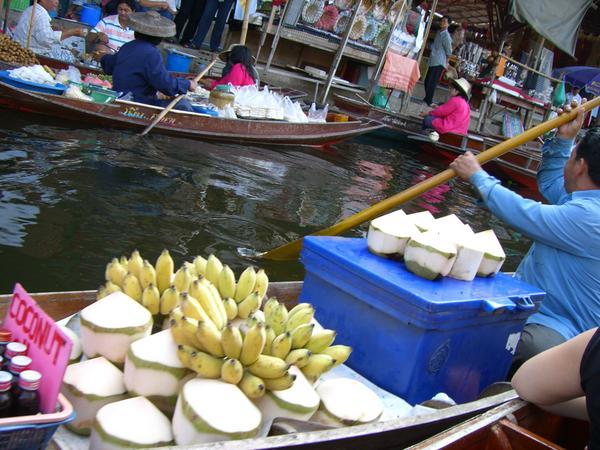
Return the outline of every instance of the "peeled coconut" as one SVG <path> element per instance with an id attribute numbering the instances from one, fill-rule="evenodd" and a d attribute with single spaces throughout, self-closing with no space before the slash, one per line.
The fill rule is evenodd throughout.
<path id="1" fill-rule="evenodd" d="M 320 399 L 312 385 L 305 377 L 300 369 L 295 366 L 290 366 L 289 371 L 291 375 L 296 375 L 296 379 L 291 387 L 285 390 L 273 391 L 268 390 L 265 395 L 254 401 L 263 415 L 263 422 L 267 422 L 277 417 L 282 417 L 300 420 L 309 420 L 319 407 Z"/>
<path id="2" fill-rule="evenodd" d="M 153 323 L 151 314 L 146 308 L 122 292 L 115 292 L 90 305 L 81 311 L 81 340 L 84 353 L 89 359 L 100 355 L 117 364 L 123 364 L 129 345 L 137 340 L 150 335 Z"/>
<path id="3" fill-rule="evenodd" d="M 337 378 L 324 381 L 317 386 L 316 390 L 321 399 L 319 408 L 311 420 L 327 425 L 331 425 L 340 427 L 344 426 L 365 424 L 378 421 L 383 412 L 383 404 L 376 394 L 363 384 L 356 380 L 348 378 Z"/>
<path id="4" fill-rule="evenodd" d="M 484 250 L 483 250 L 479 240 L 474 236 L 464 236 L 456 242 L 457 248 L 457 255 L 449 274 L 448 275 L 453 278 L 465 281 L 472 281 L 476 276 L 482 261 Z"/>
<path id="5" fill-rule="evenodd" d="M 66 426 L 77 434 L 89 435 L 97 410 L 110 403 L 126 399 L 126 390 L 123 380 L 123 373 L 103 356 L 70 365 L 66 369 L 63 381 L 62 392 L 72 404 L 76 412 L 76 418 Z"/>
<path id="6" fill-rule="evenodd" d="M 434 216 L 428 211 L 424 211 L 416 213 L 410 214 L 406 216 L 407 220 L 414 224 L 419 230 L 423 232 L 429 230 L 429 229 L 435 220 Z"/>
<path id="7" fill-rule="evenodd" d="M 218 380 L 195 378 L 184 384 L 179 396 L 173 419 L 173 434 L 178 445 L 187 445 L 250 438 L 255 437 L 261 424 L 261 413 L 242 391 L 235 385 Z"/>
<path id="8" fill-rule="evenodd" d="M 502 247 L 493 230 L 490 229 L 479 233 L 476 233 L 475 236 L 479 243 L 480 247 L 484 252 L 481 263 L 477 271 L 477 276 L 486 277 L 494 275 L 500 270 L 506 258 L 506 255 Z"/>
<path id="9" fill-rule="evenodd" d="M 170 330 L 166 330 L 138 340 L 132 343 L 126 355 L 124 370 L 124 381 L 128 391 L 133 394 L 147 397 L 164 412 L 171 416 L 175 406 L 181 381 L 189 372 L 183 365 L 177 355 L 177 345 Z"/>
<path id="10" fill-rule="evenodd" d="M 169 419 L 162 413 L 145 397 L 135 397 L 106 405 L 100 409 L 97 414 L 90 440 L 90 450 L 111 450 L 137 448 L 147 448 L 167 446 L 173 444 L 173 436 Z"/>
<path id="11" fill-rule="evenodd" d="M 440 233 L 447 232 L 454 229 L 463 229 L 464 225 L 462 221 L 454 214 L 449 215 L 435 219 L 430 225 L 428 229 L 430 231 L 436 231 Z"/>
<path id="12" fill-rule="evenodd" d="M 404 261 L 408 270 L 423 278 L 431 280 L 447 275 L 451 269 L 457 254 L 457 247 L 453 240 L 436 232 L 429 231 L 419 235 L 413 236 L 406 246 L 404 257 Z"/>
<path id="13" fill-rule="evenodd" d="M 379 217 L 371 221 L 368 233 L 367 242 L 369 250 L 373 253 L 383 256 L 403 255 L 407 243 L 412 236 L 419 233 L 418 228 L 412 223 L 406 220 L 406 214 L 401 210 Z"/>
<path id="14" fill-rule="evenodd" d="M 59 325 L 62 331 L 70 338 L 72 342 L 72 346 L 70 355 L 69 360 L 69 365 L 80 361 L 83 352 L 81 342 L 79 338 L 75 332 L 69 328 L 63 325 Z"/>

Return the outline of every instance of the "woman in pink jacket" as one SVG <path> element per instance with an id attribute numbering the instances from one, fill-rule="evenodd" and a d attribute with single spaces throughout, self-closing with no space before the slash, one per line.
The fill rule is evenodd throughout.
<path id="1" fill-rule="evenodd" d="M 231 84 L 235 87 L 239 87 L 257 84 L 258 74 L 254 66 L 256 60 L 252 55 L 250 50 L 247 46 L 237 44 L 231 46 L 229 50 L 222 52 L 218 57 L 226 63 L 222 73 L 222 77 L 217 80 L 213 80 L 210 85 L 211 89 L 219 85 Z"/>
<path id="2" fill-rule="evenodd" d="M 468 103 L 471 87 L 469 82 L 463 78 L 453 80 L 450 89 L 451 98 L 445 103 L 425 115 L 423 122 L 423 129 L 432 129 L 441 134 L 447 133 L 468 134 L 470 119 L 470 107 Z"/>

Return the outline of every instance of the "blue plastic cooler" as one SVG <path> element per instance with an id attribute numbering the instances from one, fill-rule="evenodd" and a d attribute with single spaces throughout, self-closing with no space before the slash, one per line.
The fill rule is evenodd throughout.
<path id="1" fill-rule="evenodd" d="M 423 279 L 406 270 L 404 264 L 371 254 L 368 250 L 366 240 L 334 237 L 305 237 L 301 257 L 307 273 L 300 298 L 315 305 L 317 318 L 323 326 L 338 331 L 336 342 L 351 345 L 354 351 L 347 363 L 350 367 L 380 386 L 412 403 L 419 403 L 430 398 L 439 392 L 445 392 L 458 402 L 473 401 L 483 388 L 506 377 L 521 332 L 527 317 L 537 310 L 546 293 L 539 289 L 502 273 L 490 278 L 477 278 L 470 283 L 449 278 L 433 281 Z"/>

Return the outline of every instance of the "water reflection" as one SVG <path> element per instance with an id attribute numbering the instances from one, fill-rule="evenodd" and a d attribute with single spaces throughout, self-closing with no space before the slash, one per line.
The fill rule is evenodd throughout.
<path id="1" fill-rule="evenodd" d="M 0 233 L 0 291 L 7 292 L 17 280 L 31 291 L 85 289 L 96 287 L 102 280 L 105 264 L 112 258 L 138 248 L 144 257 L 154 261 L 163 248 L 170 249 L 177 264 L 198 254 L 215 253 L 236 271 L 253 261 L 240 255 L 267 250 L 335 223 L 446 168 L 443 163 L 431 160 L 409 145 L 365 138 L 324 149 L 250 146 L 198 142 L 155 135 L 140 138 L 131 133 L 111 130 L 70 128 L 55 121 L 36 118 L 34 125 L 27 118 L 0 113 Z M 428 209 L 438 216 L 454 213 L 478 231 L 491 227 L 496 230 L 509 256 L 505 269 L 512 271 L 528 246 L 528 241 L 505 226 L 477 204 L 469 187 L 462 182 L 452 181 L 405 205 L 407 213 Z M 299 262 L 254 261 L 266 268 L 272 280 L 302 279 L 304 270 Z M 365 230 L 364 226 L 348 232 L 348 236 L 361 236 Z"/>

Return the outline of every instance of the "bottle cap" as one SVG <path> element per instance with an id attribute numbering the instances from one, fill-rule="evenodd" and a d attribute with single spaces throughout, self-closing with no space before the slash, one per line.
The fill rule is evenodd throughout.
<path id="1" fill-rule="evenodd" d="M 0 342 L 4 343 L 12 341 L 11 340 L 12 336 L 12 332 L 9 330 L 3 328 L 1 329 L 0 330 Z"/>
<path id="2" fill-rule="evenodd" d="M 20 374 L 19 379 L 19 388 L 27 390 L 35 390 L 39 388 L 40 381 L 42 376 L 40 372 L 33 370 L 25 370 Z"/>
<path id="3" fill-rule="evenodd" d="M 20 373 L 28 369 L 32 361 L 30 357 L 19 355 L 12 358 L 9 364 L 9 371 L 15 374 Z"/>
<path id="4" fill-rule="evenodd" d="M 18 355 L 24 355 L 27 351 L 27 346 L 24 344 L 17 342 L 11 342 L 7 344 L 6 348 L 5 355 L 10 359 Z"/>
<path id="5" fill-rule="evenodd" d="M 0 371 L 0 392 L 4 392 L 10 389 L 13 377 L 9 372 L 4 371 Z"/>

